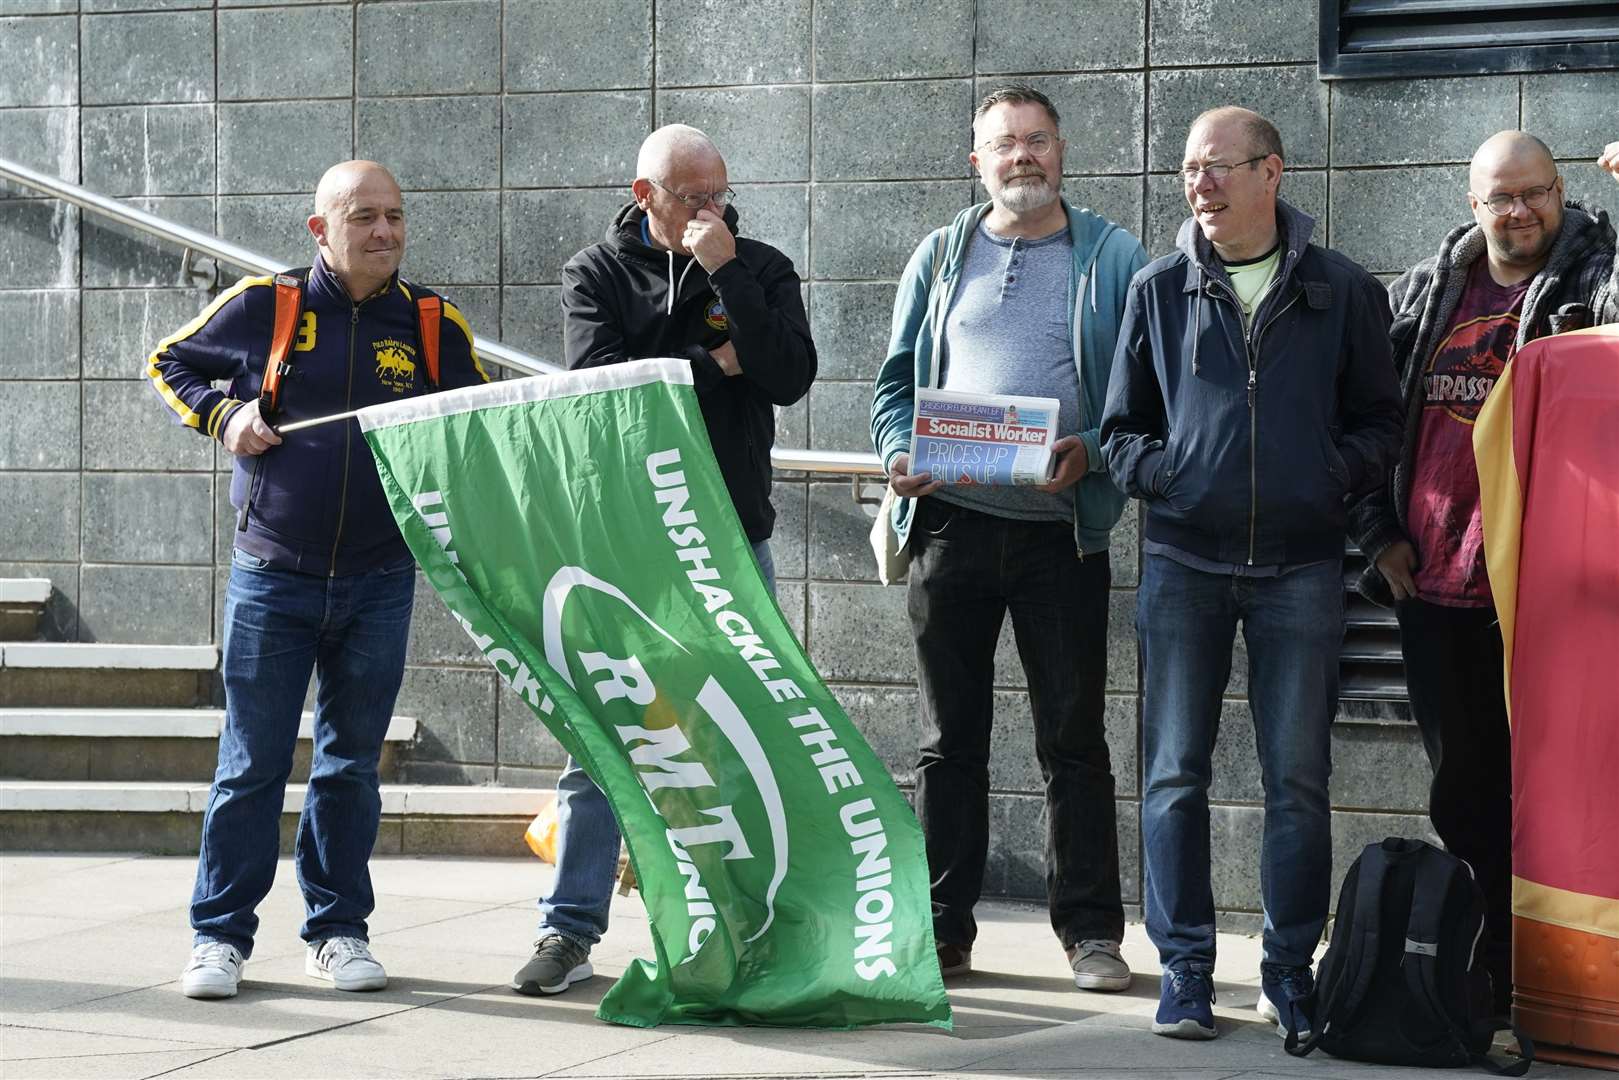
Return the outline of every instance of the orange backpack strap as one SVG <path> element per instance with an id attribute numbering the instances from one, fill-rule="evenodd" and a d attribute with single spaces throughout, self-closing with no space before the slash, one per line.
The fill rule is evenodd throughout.
<path id="1" fill-rule="evenodd" d="M 303 306 L 303 286 L 309 270 L 301 269 L 275 275 L 274 281 L 275 305 L 271 341 L 259 397 L 261 415 L 270 416 L 280 411 L 280 399 L 281 381 L 290 371 L 289 357 L 296 339 Z"/>
<path id="2" fill-rule="evenodd" d="M 442 301 L 438 296 L 424 295 L 416 300 L 419 334 L 426 365 L 427 388 L 435 392 L 440 386 L 440 323 L 442 311 Z"/>

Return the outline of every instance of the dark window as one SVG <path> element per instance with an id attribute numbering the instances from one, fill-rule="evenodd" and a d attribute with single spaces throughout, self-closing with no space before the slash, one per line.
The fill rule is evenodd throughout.
<path id="1" fill-rule="evenodd" d="M 1320 0 L 1319 74 L 1322 79 L 1408 77 L 1619 68 L 1619 2 L 1583 0 Z"/>

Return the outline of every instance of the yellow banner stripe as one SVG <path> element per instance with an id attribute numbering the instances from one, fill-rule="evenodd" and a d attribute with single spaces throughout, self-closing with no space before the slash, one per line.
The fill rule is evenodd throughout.
<path id="1" fill-rule="evenodd" d="M 273 284 L 273 276 L 243 277 L 219 295 L 190 322 L 173 334 L 159 342 L 147 361 L 144 374 L 150 379 L 163 401 L 177 414 L 184 425 L 193 428 L 201 428 L 201 417 L 181 400 L 165 380 L 158 365 L 158 358 L 166 349 L 196 333 L 228 302 L 251 286 Z"/>
<path id="2" fill-rule="evenodd" d="M 1570 929 L 1612 938 L 1619 938 L 1619 899 L 1589 895 L 1540 884 L 1514 875 L 1513 880 L 1513 913 L 1518 916 Z"/>

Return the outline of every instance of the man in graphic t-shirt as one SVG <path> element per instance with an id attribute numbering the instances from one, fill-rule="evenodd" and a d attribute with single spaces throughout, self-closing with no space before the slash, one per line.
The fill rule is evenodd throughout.
<path id="1" fill-rule="evenodd" d="M 1475 222 L 1450 232 L 1436 257 L 1414 267 L 1391 286 L 1393 353 L 1402 376 L 1407 422 L 1402 455 L 1383 486 L 1354 505 L 1350 532 L 1371 562 L 1359 585 L 1368 599 L 1397 608 L 1412 714 L 1419 726 L 1434 775 L 1429 804 L 1432 824 L 1449 849 L 1471 864 L 1485 894 L 1489 915 L 1485 957 L 1495 982 L 1497 1009 L 1504 1012 L 1510 1004 L 1510 750 L 1502 676 L 1503 650 L 1484 559 L 1478 476 L 1470 438 L 1476 416 L 1506 364 L 1524 343 L 1551 334 L 1619 319 L 1619 278 L 1615 234 L 1605 214 L 1565 200 L 1562 180 L 1548 147 L 1526 132 L 1504 131 L 1484 142 L 1471 161 L 1468 198 Z M 1619 178 L 1619 141 L 1609 145 L 1598 163 Z"/>

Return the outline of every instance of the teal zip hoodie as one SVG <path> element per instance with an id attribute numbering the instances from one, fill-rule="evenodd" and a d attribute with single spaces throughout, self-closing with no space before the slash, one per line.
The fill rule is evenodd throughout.
<path id="1" fill-rule="evenodd" d="M 1068 285 L 1069 324 L 1080 388 L 1079 436 L 1087 453 L 1088 471 L 1075 487 L 1075 538 L 1082 555 L 1107 550 L 1109 533 L 1121 515 L 1126 498 L 1110 480 L 1099 444 L 1099 426 L 1130 279 L 1149 261 L 1140 243 L 1127 231 L 1088 210 L 1064 203 L 1072 239 L 1073 263 Z M 913 253 L 898 285 L 888 354 L 877 375 L 871 413 L 872 443 L 886 468 L 896 454 L 909 451 L 916 386 L 940 387 L 939 344 L 945 318 L 960 277 L 968 242 L 992 203 L 983 203 L 964 209 L 949 226 L 933 231 Z M 914 500 L 895 499 L 894 525 L 902 543 L 908 536 Z"/>

